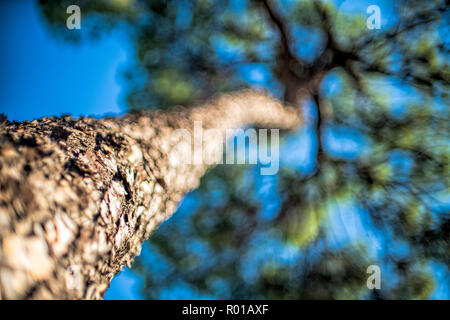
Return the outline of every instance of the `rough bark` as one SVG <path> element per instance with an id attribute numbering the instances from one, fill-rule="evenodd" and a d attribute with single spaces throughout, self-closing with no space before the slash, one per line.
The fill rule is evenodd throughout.
<path id="1" fill-rule="evenodd" d="M 73 119 L 69 116 L 46 118 L 20 123 L 3 120 L 0 127 L 0 298 L 7 299 L 101 299 L 112 278 L 140 252 L 141 244 L 159 224 L 171 215 L 184 194 L 197 186 L 208 165 L 204 164 L 174 166 L 169 159 L 169 153 L 176 143 L 172 135 L 174 129 L 183 128 L 192 131 L 194 121 L 202 121 L 203 127 L 223 130 L 252 123 L 264 127 L 291 129 L 297 127 L 301 121 L 298 110 L 283 105 L 265 94 L 252 91 L 245 91 L 234 94 L 226 95 L 191 109 L 179 109 L 170 112 L 154 111 L 101 119 L 85 118 Z M 207 153 L 218 146 L 206 141 L 203 152 Z"/>

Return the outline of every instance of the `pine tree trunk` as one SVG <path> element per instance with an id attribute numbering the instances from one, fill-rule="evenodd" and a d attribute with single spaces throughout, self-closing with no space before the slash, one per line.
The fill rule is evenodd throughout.
<path id="1" fill-rule="evenodd" d="M 192 109 L 179 109 L 170 112 L 154 111 L 100 119 L 85 118 L 73 119 L 69 116 L 58 118 L 47 118 L 19 123 L 3 120 L 0 129 L 0 299 L 101 299 L 112 278 L 125 265 L 130 266 L 135 255 L 139 254 L 142 243 L 158 225 L 172 214 L 184 194 L 197 186 L 208 165 L 202 164 L 173 166 L 168 154 L 177 143 L 172 134 L 175 129 L 183 128 L 192 133 L 193 121 L 202 121 L 203 127 L 224 130 L 247 124 L 286 129 L 296 128 L 301 122 L 298 110 L 285 106 L 264 94 L 251 91 L 244 91 L 235 94 L 223 96 Z M 207 153 L 217 147 L 217 142 L 207 140 L 203 146 L 203 152 Z M 181 150 L 178 155 L 181 159 L 185 156 Z"/>

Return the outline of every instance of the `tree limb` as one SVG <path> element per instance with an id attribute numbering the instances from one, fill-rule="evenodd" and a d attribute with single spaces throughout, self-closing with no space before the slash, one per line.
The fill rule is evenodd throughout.
<path id="1" fill-rule="evenodd" d="M 200 179 L 210 164 L 174 165 L 169 156 L 177 142 L 172 135 L 177 127 L 192 132 L 194 121 L 202 121 L 203 128 L 214 128 L 221 131 L 252 123 L 268 128 L 293 129 L 301 123 L 299 110 L 284 106 L 264 93 L 252 91 L 244 91 L 217 98 L 195 108 L 164 112 L 155 111 L 101 119 L 83 118 L 73 119 L 69 116 L 48 118 L 20 123 L 1 120 L 0 129 L 0 297 L 10 299 L 32 298 L 37 299 L 89 299 L 102 297 L 114 275 L 125 265 L 130 265 L 135 255 L 139 254 L 142 243 L 157 226 L 172 214 L 185 193 L 198 186 Z M 204 141 L 202 151 L 206 154 L 217 147 L 217 143 Z M 179 162 L 189 155 L 187 150 L 177 152 Z"/>

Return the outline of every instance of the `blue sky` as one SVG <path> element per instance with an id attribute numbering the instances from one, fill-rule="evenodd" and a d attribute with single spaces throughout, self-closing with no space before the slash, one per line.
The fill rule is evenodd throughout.
<path id="1" fill-rule="evenodd" d="M 101 115 L 107 113 L 118 113 L 124 109 L 120 87 L 118 81 L 118 69 L 127 59 L 127 53 L 119 35 L 112 34 L 96 42 L 90 42 L 79 45 L 69 45 L 57 39 L 48 31 L 35 7 L 34 1 L 0 1 L 0 40 L 2 44 L 0 56 L 0 111 L 8 116 L 8 119 L 17 121 L 30 120 L 44 116 L 60 115 L 64 113 L 69 113 L 75 115 Z"/>

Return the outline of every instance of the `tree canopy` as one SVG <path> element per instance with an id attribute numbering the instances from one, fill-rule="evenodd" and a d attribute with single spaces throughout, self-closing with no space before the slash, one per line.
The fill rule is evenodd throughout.
<path id="1" fill-rule="evenodd" d="M 247 298 L 430 298 L 438 284 L 438 273 L 448 280 L 450 256 L 449 173 L 449 46 L 448 37 L 449 7 L 447 1 L 398 0 L 385 5 L 390 10 L 380 29 L 367 29 L 365 7 L 358 11 L 358 1 L 283 1 L 191 0 L 171 1 L 154 0 L 40 1 L 39 8 L 53 33 L 70 41 L 83 41 L 123 29 L 135 47 L 135 64 L 125 71 L 124 84 L 129 89 L 128 104 L 130 110 L 145 108 L 168 108 L 178 105 L 188 106 L 200 99 L 245 87 L 264 88 L 287 103 L 303 107 L 306 124 L 300 131 L 283 137 L 280 174 L 263 178 L 252 165 L 219 165 L 202 178 L 201 186 L 187 196 L 175 215 L 153 234 L 132 269 L 144 279 L 143 293 L 150 298 L 190 297 Z M 74 32 L 66 29 L 66 6 L 78 4 L 83 15 L 82 30 Z M 371 291 L 366 288 L 366 267 L 379 264 L 383 273 L 382 290 Z"/>

